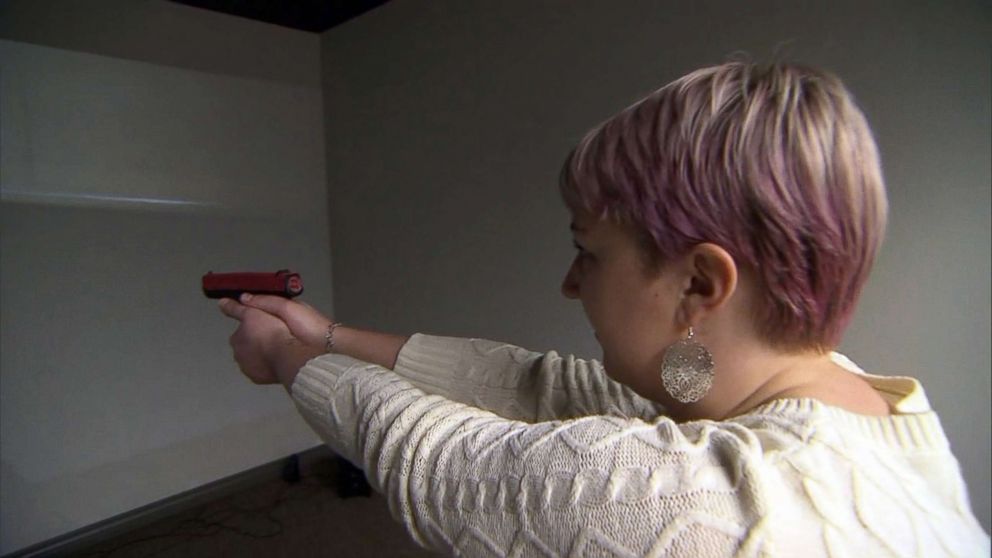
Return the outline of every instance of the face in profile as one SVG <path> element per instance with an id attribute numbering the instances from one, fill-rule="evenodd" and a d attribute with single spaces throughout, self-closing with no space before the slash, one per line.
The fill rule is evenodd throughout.
<path id="1" fill-rule="evenodd" d="M 571 224 L 576 253 L 562 284 L 563 296 L 580 301 L 603 352 L 603 365 L 611 377 L 636 389 L 644 370 L 656 370 L 664 349 L 679 338 L 674 318 L 679 298 L 678 286 L 664 269 L 650 273 L 634 227 L 598 219 L 586 212 L 575 212 Z"/>

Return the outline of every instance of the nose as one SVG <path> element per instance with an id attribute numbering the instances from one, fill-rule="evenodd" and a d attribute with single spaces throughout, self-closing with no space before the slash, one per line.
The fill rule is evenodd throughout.
<path id="1" fill-rule="evenodd" d="M 577 264 L 577 260 L 574 259 L 566 274 L 561 287 L 562 295 L 569 299 L 577 299 L 579 296 L 579 286 Z"/>

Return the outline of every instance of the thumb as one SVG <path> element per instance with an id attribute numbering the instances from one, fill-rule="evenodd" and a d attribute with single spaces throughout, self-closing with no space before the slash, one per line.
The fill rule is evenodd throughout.
<path id="1" fill-rule="evenodd" d="M 261 310 L 285 320 L 285 315 L 287 312 L 287 305 L 289 301 L 282 297 L 271 295 L 254 295 L 250 293 L 243 293 L 240 298 L 241 304 Z"/>

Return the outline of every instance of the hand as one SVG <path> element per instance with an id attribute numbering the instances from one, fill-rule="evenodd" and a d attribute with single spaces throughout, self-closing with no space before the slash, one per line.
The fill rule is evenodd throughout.
<path id="1" fill-rule="evenodd" d="M 303 344 L 323 349 L 325 345 L 325 337 L 328 327 L 332 321 L 307 304 L 290 300 L 277 296 L 244 294 L 241 298 L 242 305 L 260 310 L 277 317 L 287 326 L 291 334 Z"/>
<path id="2" fill-rule="evenodd" d="M 240 322 L 239 326 L 230 339 L 230 344 L 233 350 L 235 360 L 244 374 L 256 384 L 291 383 L 293 378 L 286 378 L 286 368 L 280 361 L 286 347 L 301 344 L 282 320 L 264 311 L 248 307 L 230 299 L 222 299 L 219 304 L 222 313 Z"/>
<path id="3" fill-rule="evenodd" d="M 325 352 L 325 335 L 332 320 L 306 304 L 275 296 L 246 294 L 241 297 L 241 305 L 267 313 L 281 320 L 295 337 L 315 356 Z M 355 328 L 343 326 L 335 329 L 335 345 L 334 352 L 391 369 L 395 366 L 400 351 L 407 341 L 408 337 L 359 330 Z"/>

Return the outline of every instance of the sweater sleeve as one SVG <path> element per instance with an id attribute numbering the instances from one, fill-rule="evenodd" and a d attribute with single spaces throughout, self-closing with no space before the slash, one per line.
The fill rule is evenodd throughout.
<path id="1" fill-rule="evenodd" d="M 453 555 L 480 556 L 693 555 L 724 556 L 760 543 L 747 538 L 753 518 L 742 508 L 740 493 L 747 484 L 736 456 L 754 454 L 754 443 L 744 432 L 703 422 L 680 427 L 665 417 L 650 423 L 636 419 L 600 416 L 533 424 L 512 420 L 423 391 L 392 371 L 340 355 L 326 355 L 310 361 L 299 373 L 290 391 L 300 413 L 330 447 L 364 469 L 373 487 L 386 495 L 392 513 L 419 544 Z"/>
<path id="2" fill-rule="evenodd" d="M 578 359 L 571 355 L 563 356 L 554 351 L 543 353 L 534 352 L 509 344 L 479 339 L 467 339 L 414 334 L 399 352 L 394 371 L 415 386 L 425 392 L 490 411 L 503 417 L 530 422 L 598 415 L 634 417 L 650 420 L 665 413 L 660 404 L 641 397 L 628 387 L 609 378 L 598 361 Z"/>

